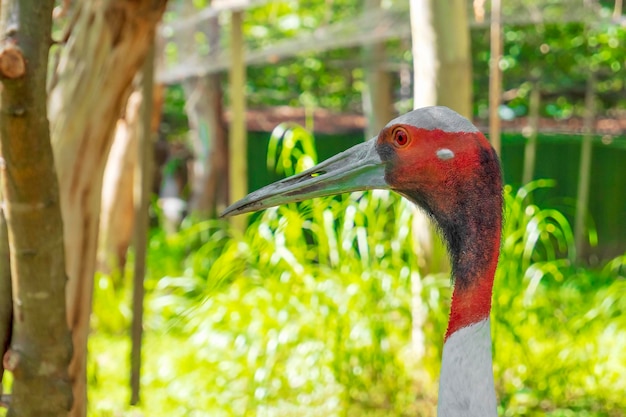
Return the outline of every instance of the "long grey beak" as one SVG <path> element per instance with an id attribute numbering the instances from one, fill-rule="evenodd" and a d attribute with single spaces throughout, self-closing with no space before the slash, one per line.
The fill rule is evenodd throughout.
<path id="1" fill-rule="evenodd" d="M 385 164 L 381 159 L 376 150 L 376 137 L 365 142 L 354 146 L 299 174 L 276 182 L 251 193 L 242 199 L 229 206 L 220 216 L 224 217 L 256 211 L 287 203 L 301 201 L 313 198 L 369 189 L 388 189 L 389 185 L 385 181 Z"/>

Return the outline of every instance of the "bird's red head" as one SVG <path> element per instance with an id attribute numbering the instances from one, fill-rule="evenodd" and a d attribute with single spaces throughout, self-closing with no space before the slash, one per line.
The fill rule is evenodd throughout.
<path id="1" fill-rule="evenodd" d="M 396 119 L 381 131 L 376 144 L 377 152 L 386 163 L 385 180 L 390 187 L 425 209 L 436 221 L 448 245 L 452 261 L 455 290 L 447 336 L 461 328 L 488 317 L 491 306 L 492 285 L 499 251 L 502 210 L 502 179 L 497 155 L 484 136 L 465 119 L 451 118 L 457 122 L 452 125 L 432 122 L 432 114 L 414 114 L 404 120 Z"/>
<path id="2" fill-rule="evenodd" d="M 475 126 L 454 111 L 444 107 L 432 107 L 415 110 L 391 121 L 380 133 L 378 137 L 354 147 L 302 173 L 270 185 L 249 195 L 226 210 L 226 214 L 254 211 L 271 206 L 316 197 L 366 189 L 389 188 L 405 196 L 427 211 L 436 221 L 448 245 L 452 261 L 455 286 L 448 335 L 460 328 L 488 317 L 491 304 L 491 291 L 499 250 L 502 209 L 502 184 L 500 168 L 496 153 Z"/>
<path id="3" fill-rule="evenodd" d="M 392 189 L 403 190 L 421 190 L 425 193 L 431 193 L 443 197 L 441 193 L 452 185 L 463 184 L 467 187 L 472 185 L 466 180 L 481 174 L 482 152 L 491 152 L 491 148 L 481 132 L 446 132 L 439 129 L 429 130 L 405 124 L 394 124 L 382 130 L 378 138 L 376 147 L 383 160 L 388 161 L 388 167 L 385 178 Z"/>

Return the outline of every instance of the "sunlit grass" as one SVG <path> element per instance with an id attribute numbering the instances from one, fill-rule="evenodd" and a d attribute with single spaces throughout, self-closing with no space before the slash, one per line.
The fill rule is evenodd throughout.
<path id="1" fill-rule="evenodd" d="M 419 279 L 412 241 L 412 206 L 389 192 L 373 192 L 271 209 L 260 215 L 243 236 L 230 230 L 227 225 L 213 221 L 189 224 L 176 236 L 155 235 L 151 255 L 157 267 L 172 260 L 164 260 L 168 253 L 180 254 L 178 272 L 171 268 L 169 277 L 148 280 L 143 405 L 134 412 L 150 415 L 404 415 L 434 415 L 440 351 L 449 305 L 449 278 L 444 274 L 423 277 L 420 296 L 427 314 L 425 356 L 419 364 L 411 360 L 411 279 Z M 509 190 L 506 198 L 508 216 L 494 298 L 494 368 L 502 415 L 566 415 L 624 416 L 626 381 L 626 339 L 624 259 L 619 257 L 599 272 L 576 267 L 571 261 L 570 226 L 552 211 L 543 211 Z M 120 330 L 128 319 L 121 299 L 116 302 L 108 286 L 100 284 L 98 295 L 107 305 L 97 305 L 97 331 L 91 339 L 93 415 L 116 415 L 127 408 L 127 371 L 120 372 L 128 357 L 128 346 Z M 535 241 L 529 250 L 528 235 Z"/>
<path id="2" fill-rule="evenodd" d="M 420 276 L 414 240 L 414 209 L 409 202 L 385 190 L 310 201 L 271 209 L 254 216 L 245 233 L 232 229 L 223 221 L 188 222 L 172 237 L 158 231 L 151 238 L 147 289 L 142 404 L 134 409 L 127 406 L 128 345 L 124 331 L 128 321 L 128 289 L 114 289 L 103 276 L 97 284 L 95 330 L 90 342 L 91 415 L 294 416 L 435 416 L 437 379 L 450 299 L 450 278 L 444 273 Z M 493 312 L 494 369 L 501 416 L 626 416 L 626 296 L 626 255 L 609 262 L 602 270 L 589 270 L 576 266 L 571 228 L 563 215 L 533 202 L 533 188 L 552 186 L 551 181 L 539 181 L 519 190 L 505 189 L 506 216 L 500 262 L 494 289 Z M 425 314 L 423 358 L 411 340 L 413 311 L 417 306 Z M 286 171 L 304 167 L 281 159 L 289 156 L 283 153 L 276 157 Z"/>

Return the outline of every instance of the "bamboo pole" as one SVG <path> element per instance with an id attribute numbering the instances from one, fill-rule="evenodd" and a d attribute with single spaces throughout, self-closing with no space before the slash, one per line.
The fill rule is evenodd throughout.
<path id="1" fill-rule="evenodd" d="M 491 21 L 490 36 L 491 50 L 490 67 L 489 90 L 489 138 L 492 145 L 499 155 L 501 152 L 501 123 L 499 115 L 499 107 L 501 103 L 502 88 L 501 71 L 499 64 L 502 54 L 501 4 L 500 0 L 491 0 Z"/>
<path id="2" fill-rule="evenodd" d="M 588 206 L 591 170 L 592 154 L 592 134 L 595 117 L 595 74 L 592 70 L 587 80 L 585 99 L 585 110 L 583 124 L 583 133 L 579 171 L 579 178 L 577 194 L 575 225 L 575 240 L 577 256 L 581 256 L 586 244 L 586 229 L 585 225 L 588 214 Z"/>
<path id="3" fill-rule="evenodd" d="M 229 169 L 230 189 L 229 196 L 231 203 L 243 198 L 247 193 L 247 137 L 246 126 L 245 73 L 246 69 L 245 62 L 243 36 L 242 31 L 243 11 L 236 11 L 232 13 L 231 26 L 231 52 L 232 60 L 229 74 L 230 80 L 230 90 L 231 118 L 229 134 Z M 246 216 L 236 216 L 231 218 L 232 225 L 241 230 L 245 228 Z"/>

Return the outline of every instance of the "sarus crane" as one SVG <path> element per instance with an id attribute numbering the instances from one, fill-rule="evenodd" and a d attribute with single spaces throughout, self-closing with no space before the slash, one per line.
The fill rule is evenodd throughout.
<path id="1" fill-rule="evenodd" d="M 393 119 L 381 131 L 378 136 L 355 146 L 301 173 L 274 183 L 255 191 L 226 209 L 223 216 L 255 211 L 290 202 L 354 191 L 373 189 L 391 189 L 423 208 L 434 220 L 446 241 L 452 267 L 453 292 L 448 327 L 445 335 L 439 384 L 438 416 L 490 417 L 498 415 L 493 375 L 490 318 L 492 287 L 499 254 L 502 217 L 502 176 L 497 154 L 483 135 L 471 122 L 449 108 L 436 106 L 418 109 Z"/>

